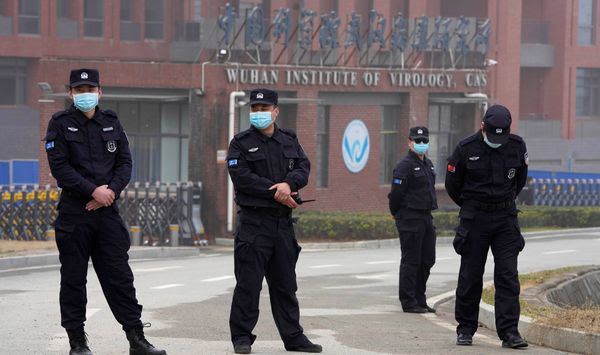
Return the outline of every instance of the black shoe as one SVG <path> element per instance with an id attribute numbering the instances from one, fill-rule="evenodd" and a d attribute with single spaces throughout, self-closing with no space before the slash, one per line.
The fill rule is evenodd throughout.
<path id="1" fill-rule="evenodd" d="M 472 345 L 473 341 L 472 340 L 472 335 L 464 333 L 459 333 L 457 337 L 457 339 L 456 344 L 459 345 L 468 345 L 466 346 Z"/>
<path id="2" fill-rule="evenodd" d="M 514 348 L 512 349 L 528 347 L 528 343 L 517 333 L 509 333 L 511 334 L 506 334 L 502 342 L 502 347 L 507 348 Z"/>
<path id="3" fill-rule="evenodd" d="M 414 307 L 403 309 L 403 312 L 408 313 L 427 313 L 428 311 L 428 309 L 421 307 L 417 306 L 415 307 Z"/>
<path id="4" fill-rule="evenodd" d="M 418 306 L 427 310 L 427 312 L 431 313 L 435 313 L 436 311 L 435 309 L 426 304 L 422 306 Z"/>
<path id="5" fill-rule="evenodd" d="M 83 327 L 73 330 L 67 330 L 67 334 L 69 339 L 70 349 L 69 355 L 91 355 L 93 354 L 87 344 L 87 337 L 84 331 Z"/>
<path id="6" fill-rule="evenodd" d="M 308 341 L 308 343 L 296 346 L 284 346 L 287 351 L 299 352 L 316 353 L 321 353 L 322 351 L 322 346 Z"/>
<path id="7" fill-rule="evenodd" d="M 251 345 L 249 344 L 238 344 L 234 345 L 234 352 L 237 354 L 250 354 L 251 352 Z"/>
<path id="8" fill-rule="evenodd" d="M 143 327 L 149 327 L 151 323 L 147 323 L 142 326 L 129 329 L 125 331 L 128 340 L 130 344 L 130 355 L 167 355 L 165 350 L 155 348 L 152 344 L 148 342 L 144 335 Z"/>

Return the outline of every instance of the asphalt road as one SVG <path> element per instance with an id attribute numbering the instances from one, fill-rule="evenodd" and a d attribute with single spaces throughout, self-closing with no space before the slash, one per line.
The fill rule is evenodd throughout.
<path id="1" fill-rule="evenodd" d="M 455 333 L 450 306 L 442 307 L 438 315 L 403 314 L 397 297 L 398 269 L 400 253 L 396 247 L 387 249 L 303 250 L 297 268 L 302 324 L 310 339 L 324 346 L 324 354 L 410 354 L 414 353 L 443 354 L 451 353 L 482 354 L 508 353 L 515 350 L 502 349 L 494 332 L 482 328 L 476 335 L 474 347 L 456 347 Z M 149 340 L 158 346 L 166 348 L 170 354 L 224 354 L 232 352 L 228 328 L 228 316 L 234 282 L 232 252 L 225 247 L 206 250 L 198 257 L 137 261 L 131 263 L 135 275 L 138 298 L 144 306 L 143 320 L 153 325 L 145 331 Z M 61 327 L 58 301 L 59 275 L 57 266 L 39 269 L 0 272 L 0 354 L 68 354 L 68 343 L 65 332 Z M 519 259 L 520 272 L 527 272 L 573 265 L 587 265 L 597 263 L 600 250 L 600 229 L 580 232 L 554 232 L 554 237 L 544 234 L 527 239 L 527 244 Z M 120 326 L 114 319 L 107 305 L 91 265 L 88 280 L 88 319 L 86 327 L 92 350 L 99 354 L 128 354 L 128 345 Z M 428 284 L 428 297 L 439 295 L 455 289 L 459 259 L 448 243 L 438 243 L 437 259 Z M 285 353 L 271 316 L 267 290 L 262 293 L 260 318 L 255 332 L 258 336 L 252 352 L 258 354 L 276 354 Z M 527 353 L 534 354 L 562 353 L 531 345 Z M 493 257 L 489 254 L 486 278 L 492 278 Z"/>

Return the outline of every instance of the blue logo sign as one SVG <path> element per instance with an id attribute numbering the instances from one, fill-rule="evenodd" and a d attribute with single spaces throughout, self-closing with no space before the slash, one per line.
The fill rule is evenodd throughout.
<path id="1" fill-rule="evenodd" d="M 359 173 L 366 165 L 368 160 L 370 148 L 370 142 L 368 130 L 362 120 L 357 119 L 350 122 L 346 128 L 343 136 L 342 149 L 344 163 L 349 171 L 353 173 Z"/>

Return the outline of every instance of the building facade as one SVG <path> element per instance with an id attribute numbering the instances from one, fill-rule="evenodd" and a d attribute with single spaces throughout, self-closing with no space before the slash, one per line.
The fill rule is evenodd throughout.
<path id="1" fill-rule="evenodd" d="M 5 144 L 0 159 L 39 159 L 39 183 L 53 183 L 40 142 L 52 113 L 69 105 L 66 95 L 67 75 L 72 68 L 87 67 L 100 69 L 103 95 L 99 106 L 117 111 L 129 137 L 134 158 L 133 180 L 141 182 L 203 181 L 203 220 L 210 237 L 227 234 L 227 174 L 224 159 L 230 135 L 247 127 L 248 106 L 244 105 L 250 90 L 263 85 L 280 91 L 280 126 L 294 129 L 312 163 L 311 178 L 302 196 L 318 200 L 303 208 L 349 211 L 385 211 L 393 166 L 406 152 L 406 139 L 409 126 L 427 125 L 431 133 L 431 155 L 440 184 L 445 176 L 446 159 L 459 140 L 477 130 L 487 104 L 502 103 L 513 112 L 513 130 L 527 138 L 532 170 L 600 172 L 600 150 L 593 140 L 600 131 L 600 55 L 597 0 L 229 0 L 47 0 L 0 0 L 0 106 L 1 138 Z M 440 185 L 440 201 L 449 203 Z"/>

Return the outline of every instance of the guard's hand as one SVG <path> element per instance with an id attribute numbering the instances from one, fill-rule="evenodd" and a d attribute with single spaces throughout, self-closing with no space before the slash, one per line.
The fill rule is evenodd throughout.
<path id="1" fill-rule="evenodd" d="M 86 210 L 89 211 L 94 211 L 104 206 L 98 202 L 95 200 L 90 200 L 86 205 Z"/>
<path id="2" fill-rule="evenodd" d="M 271 186 L 269 189 L 270 190 L 276 189 L 275 196 L 274 194 L 274 199 L 278 202 L 284 204 L 286 204 L 286 200 L 287 201 L 291 199 L 291 189 L 288 183 L 282 182 L 284 183 L 279 183 Z"/>
<path id="3" fill-rule="evenodd" d="M 294 209 L 300 206 L 299 205 L 295 200 L 294 200 L 292 196 L 298 194 L 297 192 L 292 192 L 288 199 L 281 203 L 288 207 Z"/>
<path id="4" fill-rule="evenodd" d="M 103 185 L 96 188 L 93 193 L 92 195 L 93 199 L 102 205 L 102 206 L 106 207 L 111 206 L 115 199 L 115 193 L 107 187 L 109 186 L 107 185 Z"/>

